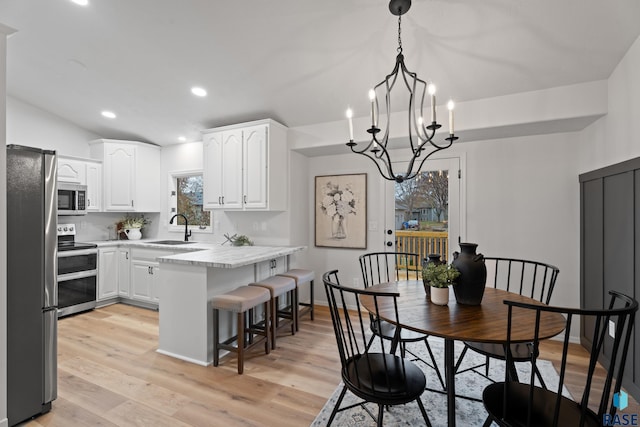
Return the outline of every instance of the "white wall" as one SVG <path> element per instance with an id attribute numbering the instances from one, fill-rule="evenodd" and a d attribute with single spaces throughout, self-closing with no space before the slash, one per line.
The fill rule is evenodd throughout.
<path id="1" fill-rule="evenodd" d="M 56 150 L 58 154 L 89 158 L 89 150 L 88 141 L 101 137 L 85 130 L 53 114 L 15 98 L 7 96 L 7 144 L 15 144 Z"/>
<path id="2" fill-rule="evenodd" d="M 289 245 L 291 241 L 290 212 L 255 212 L 213 211 L 214 233 L 201 233 L 193 232 L 192 240 L 207 242 L 225 242 L 224 234 L 245 234 L 256 244 L 273 245 Z M 168 227 L 170 218 L 168 204 L 168 192 L 169 174 L 173 172 L 203 170 L 203 147 L 201 142 L 192 142 L 164 147 L 161 154 L 161 175 L 160 179 L 162 207 L 158 223 L 158 238 L 181 238 L 181 232 L 169 232 Z M 297 164 L 293 168 L 292 177 L 301 165 Z M 280 189 L 280 191 L 288 191 L 288 189 Z M 300 156 L 294 153 L 293 156 Z M 300 181 L 292 179 L 290 181 Z M 300 184 L 290 184 L 295 186 Z"/>
<path id="3" fill-rule="evenodd" d="M 640 156 L 640 78 L 640 38 L 638 38 L 618 65 L 608 80 L 608 114 L 597 122 L 580 132 L 581 148 L 578 152 L 580 161 L 579 166 L 579 172 L 582 173 L 633 158 Z"/>
<path id="4" fill-rule="evenodd" d="M 450 156 L 466 152 L 466 206 L 467 235 L 462 239 L 479 244 L 478 251 L 488 256 L 500 256 L 539 260 L 557 265 L 561 271 L 553 299 L 557 304 L 578 306 L 579 302 L 579 200 L 576 151 L 581 147 L 576 133 L 546 135 L 462 143 L 448 152 Z M 313 206 L 313 182 L 316 175 L 368 172 L 368 221 L 378 222 L 378 232 L 368 231 L 368 245 L 366 250 L 353 250 L 314 247 L 313 210 L 307 217 L 309 245 L 308 255 L 310 268 L 314 269 L 318 276 L 331 269 L 339 269 L 342 283 L 352 286 L 361 276 L 357 257 L 363 253 L 384 250 L 385 203 L 394 203 L 384 197 L 384 181 L 369 160 L 354 154 L 347 153 L 340 155 L 309 158 L 307 197 L 309 206 Z M 324 292 L 320 286 L 315 296 L 321 301 L 325 300 Z"/>
<path id="5" fill-rule="evenodd" d="M 615 80 L 595 82 L 458 104 L 456 122 L 461 128 L 461 138 L 446 155 L 466 154 L 466 170 L 462 170 L 466 183 L 466 215 L 467 233 L 462 239 L 480 244 L 478 250 L 488 256 L 501 256 L 537 260 L 557 265 L 560 273 L 552 302 L 559 305 L 579 306 L 579 192 L 578 175 L 584 162 L 580 160 L 586 145 L 581 129 L 595 121 L 590 127 L 600 127 L 608 108 L 619 109 L 618 105 L 611 105 L 611 94 L 607 103 L 606 87 L 618 88 Z M 308 265 L 319 275 L 331 269 L 340 269 L 342 282 L 352 286 L 360 276 L 357 259 L 360 254 L 384 249 L 384 210 L 386 201 L 383 195 L 383 181 L 369 160 L 351 153 L 344 146 L 346 135 L 346 122 L 333 122 L 291 129 L 290 142 L 293 148 L 309 155 L 308 164 L 307 189 L 293 194 L 294 199 L 306 197 L 309 206 L 313 207 L 313 180 L 316 175 L 365 172 L 369 173 L 368 206 L 369 220 L 378 220 L 379 232 L 369 232 L 369 244 L 366 250 L 314 248 L 313 223 L 313 208 L 305 220 L 294 218 L 309 229 Z M 325 300 L 324 290 L 319 286 L 315 296 L 320 302 Z M 626 65 L 625 74 L 638 74 L 635 68 Z M 337 155 L 317 156 L 324 148 Z M 359 117 L 353 124 L 366 124 L 366 118 Z M 603 131 L 594 134 L 604 145 Z M 631 154 L 623 150 L 619 158 Z M 624 92 L 625 80 L 618 91 Z M 531 136 L 521 135 L 529 131 Z"/>

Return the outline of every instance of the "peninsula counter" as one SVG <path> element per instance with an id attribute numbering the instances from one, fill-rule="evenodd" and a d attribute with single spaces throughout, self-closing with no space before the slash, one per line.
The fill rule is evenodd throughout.
<path id="1" fill-rule="evenodd" d="M 201 365 L 210 365 L 213 360 L 213 311 L 209 303 L 213 296 L 285 271 L 289 268 L 291 254 L 304 250 L 304 246 L 281 247 L 261 246 L 228 247 L 218 246 L 208 249 L 183 253 L 157 258 L 160 264 L 159 279 L 159 341 L 157 352 Z M 234 323 L 229 312 L 227 317 L 220 314 L 220 336 L 222 340 L 235 334 Z"/>

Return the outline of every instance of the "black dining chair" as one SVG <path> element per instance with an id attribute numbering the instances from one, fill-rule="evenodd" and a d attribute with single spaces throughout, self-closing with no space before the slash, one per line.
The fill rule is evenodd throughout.
<path id="1" fill-rule="evenodd" d="M 359 260 L 365 289 L 376 284 L 401 280 L 422 280 L 420 259 L 418 254 L 405 252 L 375 252 L 361 255 Z M 414 361 L 419 360 L 434 370 L 443 389 L 445 388 L 444 381 L 433 354 L 426 335 L 408 330 L 402 329 L 400 334 L 399 345 L 401 353 L 401 357 L 405 357 L 407 352 L 412 356 Z M 396 336 L 396 326 L 383 321 L 376 321 L 371 315 L 370 330 L 374 334 L 371 338 L 372 342 L 375 335 L 389 340 L 393 340 Z M 406 344 L 413 342 L 424 342 L 431 361 L 426 361 L 407 348 Z"/>
<path id="2" fill-rule="evenodd" d="M 369 332 L 366 322 L 368 312 L 362 305 L 361 298 L 369 296 L 373 301 L 375 319 L 379 319 L 378 308 L 380 304 L 393 305 L 395 316 L 395 321 L 399 323 L 397 304 L 397 293 L 389 292 L 377 292 L 340 286 L 337 269 L 323 274 L 323 280 L 341 362 L 341 374 L 344 385 L 326 426 L 331 425 L 337 413 L 370 402 L 378 405 L 377 426 L 383 426 L 384 408 L 416 401 L 427 426 L 432 426 L 420 397 L 425 390 L 426 378 L 422 370 L 411 361 L 392 354 L 388 350 L 389 342 L 378 335 L 375 346 L 368 346 Z M 339 408 L 347 391 L 363 400 L 359 404 Z"/>
<path id="3" fill-rule="evenodd" d="M 512 292 L 533 298 L 548 305 L 560 270 L 555 266 L 540 262 L 520 259 L 493 257 L 485 257 L 485 262 L 487 269 L 487 286 Z M 454 373 L 459 374 L 471 370 L 494 382 L 489 376 L 490 359 L 506 360 L 505 348 L 503 344 L 464 342 L 464 347 L 457 361 Z M 530 359 L 531 343 L 519 343 L 512 346 L 511 350 L 512 360 L 506 367 L 516 379 L 515 362 L 525 362 Z M 460 369 L 468 349 L 485 356 L 485 362 Z M 544 381 L 539 372 L 535 372 L 544 387 Z M 484 374 L 477 369 L 484 367 Z"/>
<path id="4" fill-rule="evenodd" d="M 512 330 L 522 329 L 524 325 L 516 325 L 510 320 L 514 310 L 535 310 L 536 323 L 528 326 L 535 334 L 529 359 L 534 368 L 539 364 L 540 320 L 545 313 L 560 313 L 566 317 L 566 321 L 560 365 L 555 367 L 559 370 L 559 381 L 554 390 L 542 388 L 536 385 L 532 369 L 528 382 L 512 381 L 506 372 L 504 382 L 490 384 L 483 390 L 483 402 L 489 415 L 484 425 L 489 426 L 494 421 L 501 426 L 593 426 L 612 425 L 617 408 L 615 396 L 620 396 L 622 381 L 638 303 L 635 299 L 611 290 L 609 307 L 602 309 L 577 309 L 536 305 L 507 301 L 509 317 L 508 322 L 507 344 L 511 345 Z M 585 358 L 581 352 L 572 351 L 570 341 L 578 329 L 582 329 L 584 336 L 590 337 L 588 369 L 580 384 L 576 383 L 576 374 L 571 376 L 572 391 L 583 389 L 582 394 L 573 399 L 562 393 L 565 388 L 565 375 L 574 358 Z M 607 372 L 604 382 L 594 380 L 594 373 L 602 365 Z M 614 339 L 609 336 L 610 321 L 615 325 Z M 589 406 L 590 398 L 594 398 L 597 403 Z M 512 355 L 507 351 L 507 361 Z"/>

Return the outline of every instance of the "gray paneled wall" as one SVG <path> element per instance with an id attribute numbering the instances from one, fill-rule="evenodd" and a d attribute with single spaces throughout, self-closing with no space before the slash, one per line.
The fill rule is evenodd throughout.
<path id="1" fill-rule="evenodd" d="M 609 301 L 608 290 L 616 290 L 639 299 L 640 291 L 640 158 L 638 158 L 580 175 L 581 255 L 581 306 L 585 308 L 601 308 Z M 634 336 L 626 363 L 624 385 L 636 400 L 640 400 L 640 329 L 636 321 Z M 593 331 L 593 325 L 582 323 L 582 345 L 590 345 L 583 331 Z M 610 346 L 605 342 L 604 357 L 608 357 Z"/>

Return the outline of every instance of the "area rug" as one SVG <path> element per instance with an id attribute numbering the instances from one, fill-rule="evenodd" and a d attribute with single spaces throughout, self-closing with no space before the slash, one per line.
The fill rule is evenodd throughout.
<path id="1" fill-rule="evenodd" d="M 392 407 L 384 412 L 384 426 L 420 426 L 425 424 L 416 401 L 411 403 Z M 487 418 L 487 413 L 482 403 L 462 398 L 456 398 L 456 420 L 458 426 L 482 426 Z M 447 417 L 446 394 L 426 390 L 422 396 L 422 400 L 433 427 L 447 426 Z M 481 399 L 483 389 L 492 382 L 477 373 L 470 371 L 456 375 L 456 394 Z M 375 426 L 376 422 L 369 413 L 359 405 L 348 410 L 338 413 L 332 422 L 332 426 L 342 426 L 364 427 Z M 341 382 L 311 425 L 313 427 L 326 426 L 343 386 Z M 551 362 L 538 360 L 539 368 L 547 387 L 552 390 L 557 388 L 559 378 Z M 443 390 L 434 370 L 419 360 L 414 362 L 424 371 L 427 379 L 427 389 Z M 444 375 L 443 357 L 444 341 L 430 336 L 429 342 L 442 375 Z M 489 377 L 499 380 L 504 379 L 504 361 L 491 360 Z M 472 351 L 468 351 L 460 370 L 484 362 L 484 357 Z M 429 360 L 424 343 L 413 343 L 406 346 L 410 351 L 425 360 Z M 528 381 L 530 374 L 530 363 L 516 363 L 518 374 L 522 381 Z M 340 406 L 345 407 L 361 401 L 348 390 Z M 377 404 L 365 404 L 369 412 L 377 416 Z M 462 352 L 463 344 L 456 341 L 455 348 L 456 357 Z M 569 396 L 568 391 L 564 389 L 563 394 Z"/>

